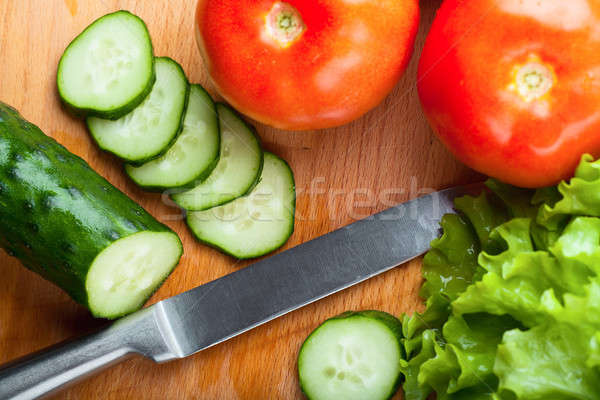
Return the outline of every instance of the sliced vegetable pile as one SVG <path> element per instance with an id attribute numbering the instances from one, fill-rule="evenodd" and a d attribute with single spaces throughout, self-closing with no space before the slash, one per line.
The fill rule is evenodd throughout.
<path id="1" fill-rule="evenodd" d="M 167 277 L 182 256 L 182 245 L 177 235 L 167 227 L 157 221 L 140 206 L 91 169 L 87 163 L 44 134 L 39 128 L 23 119 L 16 110 L 0 102 L 0 222 L 0 246 L 10 254 L 20 259 L 25 266 L 62 288 L 76 301 L 88 307 L 95 317 L 116 318 L 139 309 Z"/>
<path id="2" fill-rule="evenodd" d="M 434 391 L 439 399 L 488 399 L 492 400 L 539 399 L 598 399 L 600 392 L 600 163 L 585 155 L 572 179 L 555 187 L 533 190 L 520 189 L 491 180 L 486 183 L 490 190 L 477 197 L 465 196 L 454 201 L 459 214 L 446 215 L 442 220 L 443 235 L 432 243 L 432 248 L 424 258 L 423 273 L 425 280 L 420 293 L 426 301 L 426 312 L 402 317 L 401 345 L 404 355 L 399 365 L 404 377 L 403 389 L 405 400 L 424 400 Z M 315 333 L 323 330 L 327 322 L 308 338 L 300 353 L 299 369 L 302 386 L 311 399 L 360 398 L 364 400 L 387 398 L 363 382 L 326 379 L 329 364 L 338 360 L 336 347 L 348 342 L 360 350 L 371 349 L 367 356 L 370 361 L 388 356 L 390 350 L 376 343 L 375 337 L 357 338 L 361 328 L 329 330 L 329 336 L 320 342 L 319 356 L 311 358 L 310 373 L 306 372 L 305 347 L 313 345 Z M 394 368 L 373 370 L 373 381 L 394 373 Z M 311 391 L 316 383 L 319 389 Z"/>
<path id="3" fill-rule="evenodd" d="M 295 192 L 293 175 L 287 163 L 272 154 L 264 155 L 257 133 L 234 110 L 223 104 L 216 105 L 201 85 L 190 85 L 181 66 L 168 57 L 154 57 L 150 37 L 142 20 L 126 11 L 119 11 L 102 17 L 93 23 L 68 46 L 59 64 L 57 80 L 61 98 L 70 109 L 87 116 L 88 129 L 100 148 L 117 156 L 126 162 L 125 171 L 136 184 L 148 190 L 168 190 L 176 204 L 189 211 L 188 225 L 198 239 L 238 258 L 258 257 L 276 249 L 285 243 L 294 230 Z M 269 168 L 262 169 L 267 158 Z"/>

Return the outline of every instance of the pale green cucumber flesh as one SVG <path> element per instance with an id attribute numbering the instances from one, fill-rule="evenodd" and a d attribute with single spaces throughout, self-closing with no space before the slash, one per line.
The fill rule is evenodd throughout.
<path id="1" fill-rule="evenodd" d="M 86 115 L 94 115 L 106 118 L 115 119 L 124 115 L 141 103 L 150 91 L 154 81 L 153 52 L 151 41 L 145 24 L 140 18 L 126 11 L 118 11 L 97 19 L 69 44 L 60 60 L 57 73 L 57 83 L 59 94 L 66 105 L 74 111 Z"/>
<path id="2" fill-rule="evenodd" d="M 255 185 L 260 175 L 263 162 L 263 155 L 260 143 L 253 129 L 240 118 L 235 111 L 223 104 L 217 104 L 221 137 L 220 158 L 214 170 L 205 180 L 189 191 L 173 194 L 172 199 L 183 208 L 192 211 L 201 211 L 227 203 L 248 193 Z"/>
<path id="3" fill-rule="evenodd" d="M 391 398 L 397 389 L 401 379 L 400 364 L 402 353 L 400 342 L 401 334 L 400 322 L 389 314 L 377 311 L 354 312 L 346 313 L 326 321 L 310 334 L 302 346 L 298 358 L 298 372 L 302 390 L 310 400 L 330 400 L 334 399 L 355 400 L 383 400 Z"/>
<path id="4" fill-rule="evenodd" d="M 159 156 L 168 150 L 180 132 L 183 125 L 182 121 L 188 101 L 189 86 L 182 68 L 172 59 L 165 57 L 157 57 L 155 61 L 156 81 L 150 93 L 139 106 L 126 115 L 116 120 L 111 120 L 94 117 L 87 118 L 87 123 L 90 133 L 101 148 L 127 161 L 134 163 L 143 163 Z"/>
<path id="5" fill-rule="evenodd" d="M 126 165 L 125 170 L 132 180 L 141 187 L 152 190 L 184 187 L 206 178 L 212 171 L 218 162 L 220 150 L 220 134 L 217 113 L 214 103 L 206 91 L 199 85 L 191 85 L 189 100 L 184 119 L 182 132 L 171 147 L 161 156 L 140 166 Z"/>
<path id="6" fill-rule="evenodd" d="M 249 195 L 241 197 L 221 206 L 198 212 L 189 212 L 187 219 L 189 227 L 199 240 L 223 251 L 239 259 L 258 257 L 275 250 L 283 245 L 292 234 L 294 227 L 295 201 L 295 191 L 293 174 L 286 162 L 271 153 L 264 152 L 264 165 L 259 182 Z"/>
<path id="7" fill-rule="evenodd" d="M 177 236 L 170 232 L 158 232 L 142 231 L 116 241 L 102 251 L 95 259 L 90 267 L 86 279 L 86 287 L 88 295 L 88 305 L 94 315 L 110 318 L 119 316 L 142 307 L 146 300 L 166 278 L 178 262 L 181 252 L 181 244 Z"/>

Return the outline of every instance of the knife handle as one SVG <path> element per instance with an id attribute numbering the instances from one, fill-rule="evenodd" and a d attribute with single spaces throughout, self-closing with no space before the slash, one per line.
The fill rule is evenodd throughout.
<path id="1" fill-rule="evenodd" d="M 176 357 L 163 339 L 155 314 L 157 310 L 152 306 L 119 320 L 108 327 L 99 331 L 77 339 L 55 345 L 41 351 L 16 360 L 0 367 L 0 399 L 14 399 L 23 400 L 36 399 L 55 392 L 74 382 L 138 354 L 159 361 L 165 361 Z"/>

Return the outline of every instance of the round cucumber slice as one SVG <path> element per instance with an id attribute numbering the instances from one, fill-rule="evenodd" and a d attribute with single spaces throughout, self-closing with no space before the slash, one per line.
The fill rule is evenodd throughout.
<path id="1" fill-rule="evenodd" d="M 230 255 L 240 259 L 258 257 L 268 253 L 282 246 L 292 234 L 294 227 L 295 201 L 295 193 L 293 173 L 285 161 L 270 153 L 264 152 L 264 165 L 259 183 L 248 196 L 241 197 L 227 204 L 207 210 L 198 212 L 189 212 L 187 219 L 188 225 L 199 240 L 219 249 Z"/>
<path id="2" fill-rule="evenodd" d="M 217 113 L 215 105 L 210 96 L 200 85 L 191 85 L 188 107 L 185 114 L 182 131 L 175 142 L 164 155 L 140 166 L 126 165 L 126 172 L 134 182 L 145 189 L 154 190 L 183 187 L 205 179 L 213 170 L 218 162 L 220 150 L 220 134 Z"/>
<path id="3" fill-rule="evenodd" d="M 78 114 L 99 116 L 103 118 L 116 119 L 126 114 L 140 104 L 151 90 L 155 79 L 153 64 L 153 51 L 150 37 L 145 23 L 138 17 L 126 11 L 118 11 L 97 19 L 69 44 L 60 60 L 57 75 L 57 85 L 60 96 L 66 105 Z"/>
<path id="4" fill-rule="evenodd" d="M 173 232 L 155 232 L 143 231 L 116 241 L 102 251 L 95 259 L 90 267 L 86 280 L 86 287 L 88 295 L 88 306 L 94 315 L 109 318 L 114 318 L 141 308 L 143 304 L 169 274 L 178 262 L 182 252 L 181 242 Z"/>
<path id="5" fill-rule="evenodd" d="M 191 211 L 200 211 L 209 209 L 229 202 L 248 193 L 255 186 L 260 175 L 263 163 L 263 154 L 259 140 L 255 133 L 254 129 L 244 122 L 233 109 L 227 106 L 219 103 L 217 107 L 221 135 L 220 158 L 215 168 L 205 181 L 188 191 L 172 194 L 173 201 L 185 209 Z"/>
<path id="6" fill-rule="evenodd" d="M 401 322 L 391 315 L 380 311 L 364 311 L 360 312 L 347 312 L 326 321 L 310 334 L 302 346 L 298 358 L 298 369 L 301 388 L 310 400 L 329 400 L 333 399 L 356 400 L 382 400 L 391 398 L 398 388 L 401 380 L 400 362 L 402 358 L 401 337 Z"/>
<path id="7" fill-rule="evenodd" d="M 156 81 L 150 93 L 138 107 L 126 115 L 116 120 L 111 120 L 94 117 L 87 118 L 87 126 L 92 136 L 101 148 L 131 163 L 140 164 L 158 157 L 167 151 L 179 134 L 183 125 L 183 119 L 188 101 L 189 87 L 186 76 L 178 63 L 167 57 L 157 57 L 155 61 Z"/>

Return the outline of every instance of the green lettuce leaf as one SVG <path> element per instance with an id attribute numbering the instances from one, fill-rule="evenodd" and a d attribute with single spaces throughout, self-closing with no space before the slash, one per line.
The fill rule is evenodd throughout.
<path id="1" fill-rule="evenodd" d="M 554 230 L 540 224 L 536 217 L 532 223 L 531 228 L 531 234 L 536 249 L 541 250 L 546 250 L 554 244 L 560 235 L 560 230 Z M 536 191 L 531 200 L 532 204 L 536 206 L 539 214 L 539 209 L 541 205 L 552 207 L 560 200 L 561 196 L 556 186 L 539 189 Z"/>
<path id="2" fill-rule="evenodd" d="M 447 320 L 450 314 L 450 304 L 449 300 L 440 294 L 432 295 L 427 301 L 425 312 L 421 313 L 416 312 L 412 316 L 402 315 L 402 325 L 404 340 L 405 353 L 410 357 L 419 352 L 421 345 L 421 334 L 426 330 L 431 330 L 435 332 L 441 332 L 443 325 Z"/>
<path id="3" fill-rule="evenodd" d="M 585 354 L 587 354 L 586 365 L 590 367 L 598 366 L 598 351 L 600 327 L 600 279 L 596 277 L 589 284 L 584 287 L 584 294 L 580 296 L 569 293 L 565 294 L 562 302 L 558 300 L 551 289 L 543 294 L 542 299 L 542 306 L 544 310 L 553 321 L 571 327 L 571 330 L 584 339 L 584 344 L 586 348 Z"/>
<path id="4" fill-rule="evenodd" d="M 496 198 L 491 194 L 484 192 L 478 197 L 466 196 L 460 197 L 455 199 L 455 208 L 464 216 L 475 232 L 477 236 L 477 241 L 475 241 L 480 249 L 488 251 L 492 250 L 490 247 L 489 236 L 495 228 L 510 219 L 508 212 Z M 461 234 L 454 229 L 445 229 L 442 225 L 444 232 L 448 232 L 452 236 Z"/>
<path id="5" fill-rule="evenodd" d="M 423 363 L 419 375 L 419 382 L 432 388 L 437 392 L 439 398 L 445 394 L 454 394 L 466 390 L 470 392 L 475 391 L 480 394 L 493 393 L 497 387 L 498 379 L 493 373 L 493 369 L 497 346 L 501 342 L 503 333 L 507 330 L 520 326 L 515 320 L 508 316 L 497 316 L 486 314 L 477 314 L 464 317 L 450 316 L 443 328 L 444 345 L 436 344 L 434 348 L 436 356 Z"/>
<path id="6" fill-rule="evenodd" d="M 489 179 L 485 184 L 502 202 L 508 211 L 511 218 L 535 218 L 538 212 L 538 207 L 533 202 L 535 191 L 528 189 L 519 188 L 506 184 L 494 179 Z"/>
<path id="7" fill-rule="evenodd" d="M 600 219 L 587 217 L 575 217 L 570 222 L 560 236 L 549 250 L 559 262 L 562 267 L 562 279 L 565 283 L 567 291 L 582 294 L 583 287 L 588 281 L 590 276 L 596 276 L 600 275 Z"/>
<path id="8" fill-rule="evenodd" d="M 498 216 L 501 209 L 490 204 L 487 195 L 483 194 L 479 198 L 465 197 L 456 200 L 457 208 L 478 221 L 476 224 L 469 223 L 466 216 L 451 214 L 443 217 L 441 223 L 443 235 L 432 242 L 431 249 L 426 255 L 423 262 L 423 274 L 425 281 L 420 294 L 426 301 L 426 311 L 422 313 L 415 313 L 411 316 L 406 315 L 402 316 L 403 326 L 403 345 L 408 358 L 400 365 L 405 377 L 403 388 L 406 400 L 424 400 L 434 390 L 428 383 L 418 380 L 419 372 L 423 363 L 435 357 L 435 348 L 440 346 L 437 340 L 441 340 L 441 331 L 451 312 L 450 303 L 474 281 L 479 279 L 484 272 L 476 261 L 480 248 L 480 238 L 486 240 L 489 233 L 496 226 L 508 219 L 508 215 Z"/>
<path id="9" fill-rule="evenodd" d="M 552 230 L 560 230 L 567 223 L 571 216 L 589 216 L 600 217 L 600 160 L 594 161 L 590 155 L 583 155 L 580 163 L 575 172 L 575 176 L 568 182 L 561 182 L 558 186 L 558 191 L 562 198 L 554 204 L 542 204 L 537 219 L 540 224 L 545 226 Z"/>
<path id="10" fill-rule="evenodd" d="M 424 258 L 422 272 L 425 281 L 419 294 L 426 299 L 436 294 L 442 294 L 451 300 L 457 297 L 459 293 L 463 292 L 470 283 L 481 274 L 480 268 L 477 263 L 477 256 L 480 250 L 479 243 L 471 225 L 461 216 L 453 214 L 442 217 L 441 225 L 444 232 L 440 238 L 434 240 L 431 245 L 431 249 Z"/>
<path id="11" fill-rule="evenodd" d="M 407 358 L 401 362 L 400 368 L 405 377 L 403 388 L 406 400 L 424 400 L 433 390 L 428 384 L 418 381 L 419 372 L 423 363 L 432 358 L 435 354 L 434 350 L 438 340 L 441 340 L 441 330 L 450 315 L 450 301 L 440 293 L 436 293 L 429 298 L 426 303 L 426 310 L 422 313 L 415 313 L 411 316 L 403 315 L 402 319 L 403 337 L 402 342 Z"/>
<path id="12" fill-rule="evenodd" d="M 507 250 L 495 255 L 482 252 L 479 257 L 479 263 L 487 272 L 480 281 L 473 284 L 452 303 L 453 311 L 458 315 L 483 312 L 495 315 L 503 315 L 508 314 L 526 326 L 533 326 L 541 322 L 546 316 L 539 310 L 541 296 L 548 287 L 555 287 L 561 289 L 554 283 L 559 279 L 554 276 L 559 269 L 556 260 L 548 253 L 534 250 L 529 231 L 531 220 L 524 218 L 516 218 L 497 228 L 490 237 L 503 245 Z"/>
<path id="13" fill-rule="evenodd" d="M 600 367 L 600 332 L 596 332 L 590 340 L 590 353 L 587 362 L 588 367 L 596 367 L 596 368 Z"/>
<path id="14" fill-rule="evenodd" d="M 525 331 L 512 330 L 505 333 L 502 343 L 498 347 L 494 371 L 499 378 L 499 393 L 512 392 L 518 399 L 529 400 L 569 400 L 574 399 L 597 400 L 600 393 L 600 374 L 597 369 L 587 367 L 586 336 L 580 331 L 567 324 L 548 322 Z"/>
<path id="15" fill-rule="evenodd" d="M 407 400 L 425 400 L 434 389 L 425 383 L 419 382 L 418 377 L 423 363 L 435 356 L 435 347 L 439 338 L 439 332 L 432 329 L 422 331 L 418 338 L 419 342 L 418 351 L 413 351 L 412 356 L 406 360 L 401 360 L 400 369 L 404 375 L 405 379 L 403 384 L 404 398 Z"/>
<path id="16" fill-rule="evenodd" d="M 425 312 L 403 317 L 403 341 L 406 357 L 401 366 L 406 379 L 403 386 L 406 400 L 425 400 L 434 391 L 438 400 L 533 400 L 600 399 L 600 217 L 600 163 L 584 155 L 573 180 L 535 191 L 515 188 L 493 180 L 486 182 L 489 190 L 476 197 L 466 196 L 454 200 L 458 215 L 445 216 L 441 223 L 444 235 L 432 242 L 432 250 L 424 257 L 423 269 L 424 283 L 420 293 L 426 304 Z"/>
<path id="17" fill-rule="evenodd" d="M 434 389 L 426 380 L 418 380 L 422 365 L 436 356 L 436 348 L 439 353 L 443 345 L 442 330 L 451 313 L 450 302 L 457 297 L 471 284 L 480 279 L 485 271 L 477 264 L 477 258 L 480 251 L 482 242 L 488 245 L 489 234 L 496 227 L 509 219 L 509 214 L 499 201 L 493 201 L 493 195 L 484 192 L 478 198 L 467 196 L 456 199 L 456 207 L 463 215 L 445 215 L 441 222 L 443 232 L 442 236 L 432 242 L 431 249 L 423 260 L 423 274 L 425 281 L 420 293 L 426 300 L 426 311 L 422 313 L 415 313 L 411 316 L 403 315 L 403 344 L 408 358 L 402 364 L 401 368 L 405 376 L 404 388 L 405 400 L 424 400 Z M 487 389 L 479 394 L 490 393 Z M 447 329 L 453 330 L 451 323 Z"/>

